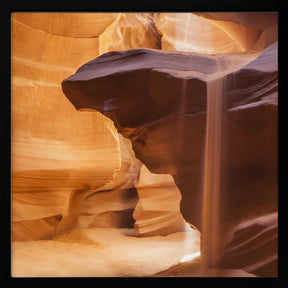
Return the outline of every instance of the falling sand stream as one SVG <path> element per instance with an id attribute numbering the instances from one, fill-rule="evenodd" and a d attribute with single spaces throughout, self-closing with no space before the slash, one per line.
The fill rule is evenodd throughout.
<path id="1" fill-rule="evenodd" d="M 244 54 L 234 61 L 229 56 L 217 59 L 218 69 L 216 73 L 210 75 L 206 78 L 207 88 L 207 106 L 206 133 L 204 165 L 202 213 L 201 250 L 201 260 L 203 277 L 206 274 L 207 268 L 214 266 L 217 268 L 217 260 L 219 260 L 223 251 L 223 242 L 222 240 L 220 215 L 223 208 L 220 203 L 221 195 L 221 179 L 223 179 L 223 174 L 221 177 L 221 168 L 223 164 L 221 161 L 223 155 L 221 155 L 221 144 L 225 111 L 224 107 L 227 75 L 236 71 L 250 62 L 257 57 L 257 52 L 249 55 Z M 215 269 L 215 276 L 217 276 L 217 269 Z"/>
<path id="2" fill-rule="evenodd" d="M 221 144 L 222 112 L 223 83 L 225 83 L 225 76 L 207 82 L 207 108 L 206 131 L 206 136 L 204 166 L 203 200 L 202 229 L 202 245 L 201 243 L 203 269 L 204 268 L 215 263 L 221 254 L 219 213 L 220 205 L 220 180 L 221 158 Z"/>
<path id="3" fill-rule="evenodd" d="M 201 249 L 201 264 L 203 276 L 207 275 L 211 276 L 219 276 L 221 273 L 221 268 L 218 275 L 217 262 L 222 257 L 224 245 L 223 240 L 223 229 L 220 216 L 224 208 L 221 199 L 223 192 L 221 194 L 221 180 L 225 179 L 225 175 L 221 175 L 221 170 L 224 164 L 221 160 L 224 156 L 222 138 L 225 121 L 225 110 L 227 79 L 228 75 L 240 69 L 255 59 L 260 54 L 259 53 L 242 53 L 230 55 L 210 55 L 211 59 L 215 60 L 216 64 L 216 71 L 211 74 L 203 74 L 193 71 L 186 73 L 183 79 L 182 84 L 180 104 L 180 117 L 185 115 L 186 111 L 187 97 L 194 95 L 188 95 L 187 80 L 189 77 L 197 75 L 198 78 L 206 82 L 207 94 L 206 134 L 204 156 L 202 194 Z M 177 130 L 177 137 L 183 141 L 184 135 L 184 116 L 179 122 Z M 180 141 L 176 150 L 179 155 L 181 152 L 182 146 Z M 187 254 L 183 259 L 195 259 L 194 255 Z M 215 275 L 211 275 L 211 267 Z"/>

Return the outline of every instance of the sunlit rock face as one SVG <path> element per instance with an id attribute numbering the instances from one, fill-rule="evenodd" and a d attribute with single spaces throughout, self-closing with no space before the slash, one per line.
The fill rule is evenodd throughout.
<path id="1" fill-rule="evenodd" d="M 99 37 L 99 53 L 100 55 L 107 52 L 121 50 L 125 50 L 132 49 L 138 47 L 143 47 L 159 49 L 160 47 L 160 36 L 157 32 L 153 22 L 153 13 L 119 13 L 117 17 L 113 23 L 108 26 L 105 30 Z"/>
<path id="2" fill-rule="evenodd" d="M 98 113 L 78 113 L 63 94 L 61 90 L 61 81 L 73 72 L 77 67 L 98 55 L 98 34 L 103 32 L 108 25 L 114 20 L 113 15 L 105 16 L 91 20 L 91 14 L 84 14 L 79 18 L 77 14 L 47 13 L 14 13 L 12 19 L 12 174 L 12 240 L 40 239 L 53 235 L 56 225 L 61 218 L 70 193 L 75 190 L 84 188 L 88 186 L 92 189 L 96 189 L 112 180 L 120 169 L 121 163 L 119 143 L 117 133 L 112 122 Z M 88 24 L 98 28 L 90 31 L 82 29 Z"/>
<path id="3" fill-rule="evenodd" d="M 262 276 L 277 276 L 277 123 L 278 103 L 277 14 L 272 13 L 29 13 L 12 13 L 12 241 L 39 240 L 28 245 L 15 242 L 15 275 L 28 276 L 75 275 L 75 263 L 58 273 L 52 257 L 44 257 L 48 266 L 41 271 L 36 254 L 45 246 L 48 251 L 65 251 L 65 261 L 70 264 L 69 251 L 74 255 L 74 242 L 92 248 L 105 258 L 110 259 L 101 249 L 114 237 L 124 240 L 115 254 L 122 261 L 120 270 L 111 265 L 103 268 L 77 272 L 79 276 L 131 276 L 135 275 L 184 276 L 201 276 L 199 262 L 178 265 L 185 253 L 200 253 L 199 234 L 189 227 L 186 222 L 193 224 L 203 233 L 203 207 L 205 157 L 207 130 L 207 98 L 211 79 L 223 79 L 220 173 L 220 220 L 219 232 L 223 241 L 221 256 L 217 264 L 221 269 L 235 269 L 211 276 L 246 276 L 250 273 Z M 137 253 L 133 235 L 150 249 L 150 235 L 167 243 L 180 254 L 169 258 L 169 266 L 160 262 L 166 253 L 149 254 L 153 265 L 131 266 L 134 255 L 120 256 L 121 245 L 126 241 Z M 69 233 L 84 233 L 90 237 L 71 237 Z M 34 268 L 27 269 L 25 263 L 33 258 Z M 78 250 L 75 255 L 88 257 L 87 252 L 82 255 Z M 73 243 L 72 247 L 63 245 L 67 242 Z M 109 236 L 101 238 L 101 231 Z M 144 261 L 143 254 L 137 261 Z"/>
<path id="4" fill-rule="evenodd" d="M 251 50 L 258 51 L 269 46 L 278 40 L 278 18 L 277 13 L 253 13 L 245 12 L 243 13 L 195 13 L 195 15 L 202 17 L 221 29 L 228 35 L 237 42 L 238 42 L 241 47 L 247 51 Z"/>
<path id="5" fill-rule="evenodd" d="M 163 50 L 175 50 L 196 52 L 209 54 L 224 53 L 234 53 L 254 51 L 258 51 L 263 49 L 273 43 L 277 38 L 277 18 L 274 13 L 157 13 L 155 16 L 155 24 L 160 35 L 162 35 L 161 44 Z"/>
<path id="6" fill-rule="evenodd" d="M 168 235 L 173 233 L 185 231 L 185 221 L 179 210 L 179 206 L 181 198 L 181 194 L 174 181 L 172 176 L 164 174 L 154 174 L 149 171 L 145 165 L 142 166 L 138 180 L 135 184 L 135 187 L 139 195 L 139 199 L 134 211 L 133 217 L 136 221 L 134 225 L 135 231 L 135 235 L 140 236 Z"/>
<path id="7" fill-rule="evenodd" d="M 235 53 L 244 51 L 244 46 L 224 31 L 204 18 L 199 17 L 193 14 L 171 13 L 161 14 L 156 19 L 156 24 L 159 31 L 163 36 L 162 39 L 162 49 L 167 50 L 171 50 L 190 51 L 209 54 L 222 53 Z M 255 38 L 260 34 L 257 30 L 252 32 Z M 189 27 L 189 29 L 182 28 L 184 27 Z M 237 36 L 244 37 L 241 34 Z M 242 26 L 237 29 L 241 30 Z M 242 28 L 242 30 L 246 34 Z"/>
<path id="8" fill-rule="evenodd" d="M 151 13 L 96 13 L 14 13 L 12 17 L 12 112 L 13 116 L 12 137 L 12 240 L 40 239 L 50 237 L 73 227 L 102 226 L 133 226 L 134 219 L 132 217 L 138 195 L 132 184 L 139 175 L 132 159 L 134 154 L 130 157 L 112 122 L 95 111 L 77 112 L 61 91 L 61 81 L 72 73 L 82 64 L 102 53 L 115 49 L 120 50 L 141 47 L 160 48 L 160 37 L 154 26 Z M 102 191 L 103 197 L 113 198 L 117 205 L 98 205 L 96 210 L 91 212 L 89 207 L 95 206 L 93 201 L 103 203 L 97 193 Z M 112 196 L 116 193 L 123 196 L 119 198 Z M 116 189 L 113 193 L 103 192 Z M 91 194 L 89 201 L 84 200 Z M 118 220 L 122 217 L 124 223 Z M 123 217 L 118 216 L 123 212 Z M 89 26 L 88 30 L 83 28 Z"/>

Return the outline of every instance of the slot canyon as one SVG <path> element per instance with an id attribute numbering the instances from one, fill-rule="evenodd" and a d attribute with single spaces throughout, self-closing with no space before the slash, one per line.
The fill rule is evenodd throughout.
<path id="1" fill-rule="evenodd" d="M 273 12 L 179 13 L 116 13 L 12 12 L 11 18 L 11 277 L 278 277 L 278 14 Z"/>

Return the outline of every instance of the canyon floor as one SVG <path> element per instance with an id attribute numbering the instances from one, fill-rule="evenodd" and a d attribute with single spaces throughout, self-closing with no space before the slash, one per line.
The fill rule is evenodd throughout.
<path id="1" fill-rule="evenodd" d="M 199 233 L 193 230 L 186 232 L 180 232 L 171 234 L 167 236 L 137 237 L 134 236 L 134 229 L 104 228 L 95 228 L 91 229 L 77 229 L 59 236 L 51 240 L 44 240 L 17 242 L 12 242 L 12 277 L 204 277 L 201 267 L 201 261 L 199 256 L 189 261 L 181 263 L 183 256 L 192 254 L 197 255 L 200 250 L 200 240 Z M 249 277 L 254 276 L 241 270 L 220 270 L 210 269 L 205 272 L 205 276 L 212 277 L 216 276 L 225 277 Z"/>

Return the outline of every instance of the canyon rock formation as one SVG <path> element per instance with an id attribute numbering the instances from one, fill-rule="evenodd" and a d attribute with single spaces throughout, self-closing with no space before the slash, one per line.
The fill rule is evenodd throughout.
<path id="1" fill-rule="evenodd" d="M 209 91 L 213 91 L 212 81 L 216 81 L 221 87 L 221 121 L 219 160 L 219 225 L 217 232 L 222 238 L 221 255 L 216 264 L 220 267 L 238 269 L 261 276 L 277 276 L 277 183 L 278 57 L 277 13 L 136 13 L 13 13 L 12 22 L 12 241 L 51 239 L 73 229 L 106 228 L 134 228 L 134 236 L 165 236 L 199 229 L 203 234 L 203 206 L 205 174 L 207 163 L 207 118 L 213 111 L 208 109 Z M 175 270 L 171 269 L 162 276 L 173 275 Z M 181 275 L 181 266 L 177 266 L 177 275 Z"/>

